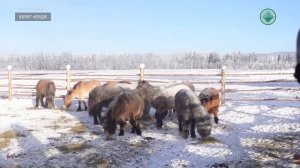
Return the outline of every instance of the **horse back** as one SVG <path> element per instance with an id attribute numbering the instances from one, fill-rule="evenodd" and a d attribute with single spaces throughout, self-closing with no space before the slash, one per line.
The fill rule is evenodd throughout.
<path id="1" fill-rule="evenodd" d="M 36 86 L 36 93 L 39 94 L 46 96 L 48 90 L 51 89 L 55 92 L 55 85 L 53 81 L 48 79 L 43 79 L 39 80 Z"/>
<path id="2" fill-rule="evenodd" d="M 110 109 L 112 110 L 112 117 L 118 120 L 124 121 L 133 119 L 134 120 L 140 120 L 142 117 L 144 106 L 144 100 L 133 91 L 125 91 L 119 95 L 110 103 L 109 108 Z"/>
<path id="3" fill-rule="evenodd" d="M 79 98 L 84 99 L 82 98 L 88 97 L 90 91 L 94 89 L 96 87 L 102 84 L 101 83 L 101 82 L 97 80 L 91 80 L 89 81 L 81 81 L 77 83 L 73 86 L 73 91 L 72 89 L 73 94 L 74 94 Z"/>

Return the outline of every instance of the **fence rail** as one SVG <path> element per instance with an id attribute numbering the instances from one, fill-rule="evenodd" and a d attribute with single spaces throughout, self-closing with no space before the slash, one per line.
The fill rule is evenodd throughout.
<path id="1" fill-rule="evenodd" d="M 227 101 L 299 101 L 299 99 L 277 98 L 258 98 L 256 99 L 242 98 L 238 100 L 226 98 L 226 93 L 245 92 L 279 91 L 300 91 L 300 88 L 286 87 L 259 88 L 253 89 L 226 88 L 231 85 L 242 84 L 257 84 L 257 85 L 265 83 L 284 83 L 293 82 L 296 80 L 290 79 L 274 79 L 274 76 L 279 77 L 277 76 L 291 75 L 292 77 L 293 72 L 257 72 L 252 73 L 240 72 L 235 73 L 231 71 L 226 72 L 226 67 L 224 66 L 219 70 L 214 70 L 213 72 L 210 70 L 199 72 L 188 72 L 184 73 L 185 71 L 178 73 L 178 71 L 172 72 L 168 69 L 165 73 L 159 72 L 145 72 L 144 67 L 146 66 L 141 63 L 140 69 L 129 73 L 124 72 L 111 74 L 112 71 L 86 71 L 72 71 L 70 67 L 66 65 L 66 71 L 54 71 L 32 72 L 12 72 L 12 67 L 8 65 L 7 73 L 0 73 L 0 90 L 1 98 L 8 98 L 10 101 L 14 95 L 14 97 L 25 96 L 35 96 L 35 86 L 38 80 L 43 79 L 47 79 L 49 78 L 55 81 L 57 89 L 60 93 L 56 97 L 61 98 L 73 84 L 81 80 L 96 79 L 100 80 L 104 82 L 111 80 L 128 80 L 134 82 L 145 79 L 151 83 L 162 84 L 170 83 L 170 81 L 179 79 L 186 80 L 196 85 L 209 85 L 214 84 L 220 92 L 221 96 L 221 103 L 223 104 Z M 267 80 L 263 76 L 271 76 L 273 77 Z M 196 91 L 200 92 L 202 90 L 196 87 Z M 262 78 L 257 80 L 254 76 Z M 247 78 L 242 80 L 238 78 Z"/>

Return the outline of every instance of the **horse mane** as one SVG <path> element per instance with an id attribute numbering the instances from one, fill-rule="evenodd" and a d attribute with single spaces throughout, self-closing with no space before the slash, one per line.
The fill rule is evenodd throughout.
<path id="1" fill-rule="evenodd" d="M 147 81 L 143 80 L 138 82 L 138 87 L 137 85 L 136 90 L 144 95 L 144 97 L 152 101 L 154 99 L 158 92 L 161 92 L 161 89 L 158 87 L 152 85 Z"/>
<path id="2" fill-rule="evenodd" d="M 81 84 L 83 82 L 81 81 L 80 81 L 73 86 L 73 90 L 77 88 L 77 86 Z"/>
<path id="3" fill-rule="evenodd" d="M 132 82 L 124 80 L 121 81 L 117 82 L 119 83 L 132 84 Z"/>

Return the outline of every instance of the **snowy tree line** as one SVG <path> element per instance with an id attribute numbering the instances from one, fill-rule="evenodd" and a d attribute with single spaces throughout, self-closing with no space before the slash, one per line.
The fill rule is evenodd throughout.
<path id="1" fill-rule="evenodd" d="M 257 54 L 253 53 L 247 54 L 237 53 L 233 53 L 222 55 L 212 52 L 214 53 L 205 54 L 194 52 L 184 54 L 170 55 L 161 55 L 149 53 L 150 54 L 136 54 L 102 55 L 91 54 L 93 55 L 72 55 L 72 53 L 66 52 L 59 54 L 51 54 L 39 53 L 21 56 L 4 56 L 0 57 L 0 63 L 2 68 L 5 69 L 8 65 L 12 65 L 14 69 L 19 70 L 64 70 L 67 64 L 71 65 L 71 68 L 75 70 L 94 70 L 111 69 L 115 70 L 120 69 L 138 69 L 140 63 L 145 63 L 147 69 L 219 69 L 222 65 L 226 65 L 228 69 L 248 69 L 252 70 L 271 69 L 283 69 L 294 68 L 295 64 L 295 53 L 290 53 L 286 52 L 282 53 L 266 54 Z"/>

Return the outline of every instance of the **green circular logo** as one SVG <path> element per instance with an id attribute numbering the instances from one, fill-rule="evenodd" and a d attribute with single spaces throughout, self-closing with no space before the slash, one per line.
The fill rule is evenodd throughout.
<path id="1" fill-rule="evenodd" d="M 260 14 L 260 19 L 262 23 L 266 25 L 270 25 L 274 23 L 276 19 L 276 15 L 275 11 L 269 8 L 265 8 L 267 9 L 263 9 Z"/>

